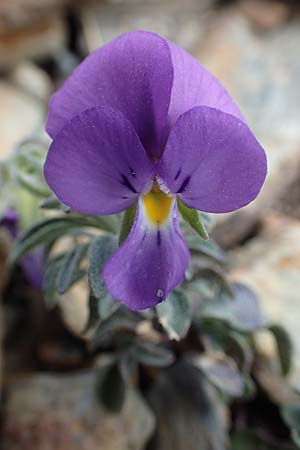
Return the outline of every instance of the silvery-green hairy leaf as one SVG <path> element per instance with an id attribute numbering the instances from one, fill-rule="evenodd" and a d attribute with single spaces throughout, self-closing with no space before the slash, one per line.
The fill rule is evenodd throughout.
<path id="1" fill-rule="evenodd" d="M 74 247 L 69 251 L 65 255 L 61 263 L 60 269 L 57 280 L 57 289 L 59 294 L 64 294 L 72 285 L 72 284 L 78 280 L 78 275 L 80 272 L 80 265 L 87 253 L 90 244 L 81 244 Z"/>
<path id="2" fill-rule="evenodd" d="M 100 345 L 114 334 L 123 331 L 129 331 L 134 332 L 140 320 L 140 319 L 137 315 L 128 310 L 123 307 L 119 306 L 119 309 L 116 311 L 104 321 L 100 321 L 95 333 L 95 336 L 91 345 L 92 348 L 97 348 L 98 345 Z M 97 304 L 97 310 L 99 315 L 98 302 Z"/>
<path id="3" fill-rule="evenodd" d="M 119 238 L 119 245 L 121 246 L 126 239 L 133 225 L 137 207 L 136 205 L 135 205 L 130 208 L 126 210 L 123 216 L 120 233 Z"/>
<path id="4" fill-rule="evenodd" d="M 282 408 L 282 415 L 285 421 L 289 427 L 300 433 L 300 400 L 299 398 L 299 402 L 293 402 L 288 404 Z"/>
<path id="5" fill-rule="evenodd" d="M 201 220 L 201 216 L 198 212 L 197 210 L 190 208 L 183 203 L 178 197 L 177 200 L 178 209 L 182 217 L 199 235 L 202 238 L 206 240 L 208 239 L 208 234 Z"/>
<path id="6" fill-rule="evenodd" d="M 55 210 L 60 210 L 65 212 L 69 212 L 70 211 L 70 207 L 60 202 L 56 196 L 52 195 L 44 199 L 40 204 L 40 208 L 44 209 Z"/>
<path id="7" fill-rule="evenodd" d="M 42 245 L 46 245 L 52 242 L 76 229 L 80 230 L 84 227 L 93 227 L 107 231 L 113 231 L 110 222 L 105 218 L 94 217 L 80 215 L 76 216 L 54 217 L 39 221 L 23 234 L 17 242 L 11 256 L 11 261 L 14 262 L 29 252 L 34 248 Z"/>
<path id="8" fill-rule="evenodd" d="M 243 378 L 234 360 L 220 353 L 208 353 L 192 358 L 192 362 L 195 367 L 199 368 L 212 384 L 225 393 L 233 397 L 239 397 L 243 395 L 244 391 L 244 385 Z"/>
<path id="9" fill-rule="evenodd" d="M 135 350 L 134 351 L 136 358 L 143 364 L 151 366 L 160 367 L 166 367 L 172 364 L 175 360 L 175 355 L 171 350 L 161 346 L 162 345 L 157 345 L 150 342 L 142 341 L 137 341 Z"/>
<path id="10" fill-rule="evenodd" d="M 96 372 L 96 379 L 95 388 L 96 396 L 99 402 L 112 413 L 116 413 L 120 412 L 124 403 L 126 392 L 126 386 L 118 361 L 109 361 L 106 365 L 100 366 Z"/>
<path id="11" fill-rule="evenodd" d="M 101 320 L 105 320 L 111 316 L 121 305 L 120 302 L 119 302 L 112 298 L 112 296 L 108 293 L 100 299 L 98 303 L 98 309 Z"/>
<path id="12" fill-rule="evenodd" d="M 287 375 L 290 371 L 292 363 L 292 359 L 293 349 L 292 342 L 286 330 L 281 326 L 277 324 L 273 324 L 268 327 L 275 339 L 277 347 L 282 373 L 283 375 Z"/>
<path id="13" fill-rule="evenodd" d="M 160 323 L 166 331 L 170 338 L 175 340 L 179 340 L 185 336 L 189 328 L 191 321 L 191 313 L 186 295 L 181 291 L 175 290 L 170 293 L 167 299 L 163 302 L 156 306 L 157 315 Z"/>
<path id="14" fill-rule="evenodd" d="M 55 306 L 57 302 L 58 293 L 57 292 L 57 280 L 63 258 L 64 257 L 60 256 L 49 261 L 44 272 L 42 286 L 43 288 L 44 298 L 47 306 L 50 308 Z"/>
<path id="15" fill-rule="evenodd" d="M 191 251 L 199 254 L 213 259 L 222 264 L 227 261 L 227 256 L 219 246 L 212 240 L 204 240 L 196 236 L 188 235 L 186 239 L 188 246 Z"/>
<path id="16" fill-rule="evenodd" d="M 93 294 L 96 298 L 100 299 L 108 294 L 102 276 L 102 271 L 107 261 L 116 249 L 116 241 L 114 237 L 107 235 L 105 236 L 101 236 L 93 240 L 90 246 L 89 251 L 89 270 L 88 268 L 90 286 Z"/>
<path id="17" fill-rule="evenodd" d="M 233 328 L 239 331 L 246 332 L 251 332 L 262 328 L 267 324 L 261 312 L 256 295 L 246 286 L 237 283 L 232 285 L 233 298 L 225 292 L 217 300 L 205 303 L 201 309 L 200 314 L 201 317 L 207 319 L 214 319 L 224 321 Z"/>

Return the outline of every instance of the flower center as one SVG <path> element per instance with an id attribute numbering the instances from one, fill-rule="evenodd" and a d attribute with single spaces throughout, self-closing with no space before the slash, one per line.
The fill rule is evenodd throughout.
<path id="1" fill-rule="evenodd" d="M 162 191 L 159 186 L 155 179 L 152 188 L 150 192 L 143 196 L 143 202 L 146 214 L 149 220 L 156 225 L 163 225 L 168 218 L 172 207 L 173 202 L 173 198 Z"/>

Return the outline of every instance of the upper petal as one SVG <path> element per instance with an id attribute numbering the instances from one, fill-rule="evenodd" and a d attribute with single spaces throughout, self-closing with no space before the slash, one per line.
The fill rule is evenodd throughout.
<path id="1" fill-rule="evenodd" d="M 155 157 L 159 156 L 161 151 L 161 133 L 166 124 L 173 79 L 173 69 L 169 47 L 164 39 L 150 32 L 137 31 L 124 34 L 91 54 L 83 61 L 50 101 L 48 119 L 46 129 L 53 138 L 68 120 L 83 110 L 93 106 L 109 106 L 122 112 L 133 125 L 149 155 Z"/>
<path id="2" fill-rule="evenodd" d="M 170 106 L 168 114 L 169 126 L 172 127 L 179 116 L 190 109 L 197 106 L 208 106 L 233 115 L 238 118 L 243 119 L 242 115 L 238 108 L 231 97 L 221 83 L 193 57 L 182 49 L 178 47 L 172 42 L 168 41 L 172 59 L 174 75 Z"/>
<path id="3" fill-rule="evenodd" d="M 154 306 L 165 299 L 170 291 L 183 281 L 185 272 L 189 259 L 189 252 L 178 225 L 176 205 L 173 200 L 168 222 L 161 227 L 154 225 L 149 217 L 142 199 L 140 199 L 135 222 L 126 241 L 109 260 L 104 269 L 103 275 L 106 285 L 112 296 L 126 304 L 130 309 L 137 310 L 149 308 Z"/>
<path id="4" fill-rule="evenodd" d="M 105 108 L 93 108 L 83 112 L 71 119 L 57 135 L 50 147 L 45 164 L 45 178 L 51 188 L 63 203 L 80 212 L 95 215 L 101 215 L 117 213 L 130 207 L 151 180 L 153 165 L 149 160 L 143 147 L 130 122 L 118 111 Z"/>
<path id="5" fill-rule="evenodd" d="M 264 182 L 267 170 L 267 164 L 265 152 L 245 123 L 233 116 L 212 108 L 204 107 L 196 107 L 183 114 L 177 121 L 170 134 L 163 157 L 157 167 L 158 174 L 166 183 L 171 192 L 179 194 L 182 199 L 188 206 L 205 212 L 220 213 L 232 211 L 246 205 L 256 198 Z"/>

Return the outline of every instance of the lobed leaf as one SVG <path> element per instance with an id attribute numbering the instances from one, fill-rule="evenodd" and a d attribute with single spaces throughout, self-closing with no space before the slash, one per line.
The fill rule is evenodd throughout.
<path id="1" fill-rule="evenodd" d="M 101 236 L 95 239 L 91 244 L 89 250 L 89 270 L 88 268 L 90 286 L 93 294 L 98 300 L 107 295 L 107 291 L 102 276 L 102 271 L 105 264 L 114 251 L 116 247 L 116 240 L 111 236 Z"/>
<path id="2" fill-rule="evenodd" d="M 89 242 L 84 244 L 78 245 L 66 253 L 61 263 L 59 272 L 57 280 L 57 289 L 59 294 L 63 294 L 78 280 L 78 276 L 80 272 L 80 265 L 82 261 L 86 255 L 89 248 Z"/>
<path id="3" fill-rule="evenodd" d="M 142 341 L 138 341 L 134 352 L 136 357 L 141 363 L 149 366 L 160 367 L 166 367 L 171 365 L 175 360 L 175 355 L 171 350 L 166 348 L 162 346 L 157 345 L 150 342 Z"/>
<path id="4" fill-rule="evenodd" d="M 156 306 L 157 315 L 160 323 L 166 331 L 170 338 L 175 340 L 179 340 L 186 335 L 190 325 L 191 321 L 191 313 L 186 295 L 181 291 L 175 290 L 170 293 L 167 299 L 163 302 Z"/>
<path id="5" fill-rule="evenodd" d="M 292 363 L 292 359 L 293 349 L 292 342 L 286 330 L 281 326 L 277 324 L 273 324 L 269 326 L 270 333 L 271 332 L 275 339 L 281 367 L 282 374 L 287 376 L 290 371 Z"/>
<path id="6" fill-rule="evenodd" d="M 120 233 L 119 238 L 119 245 L 121 246 L 126 239 L 129 234 L 133 224 L 136 213 L 137 206 L 136 204 L 130 208 L 126 210 L 123 216 Z"/>
<path id="7" fill-rule="evenodd" d="M 107 364 L 99 368 L 96 373 L 96 378 L 95 389 L 96 397 L 101 404 L 105 407 L 111 412 L 116 413 L 120 412 L 124 403 L 125 399 L 126 391 L 126 386 L 118 361 L 109 361 Z"/>
<path id="8" fill-rule="evenodd" d="M 235 397 L 239 397 L 243 395 L 244 391 L 244 385 L 243 378 L 234 360 L 225 356 L 221 353 L 207 353 L 203 355 L 192 359 L 193 365 L 201 370 L 211 383 L 226 394 Z"/>

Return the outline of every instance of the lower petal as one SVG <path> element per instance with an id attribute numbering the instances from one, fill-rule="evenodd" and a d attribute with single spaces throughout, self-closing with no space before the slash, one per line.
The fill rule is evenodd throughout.
<path id="1" fill-rule="evenodd" d="M 189 252 L 180 230 L 177 217 L 177 207 L 173 197 L 168 216 L 162 224 L 153 222 L 153 209 L 149 215 L 150 209 L 144 198 L 140 197 L 134 225 L 126 241 L 111 258 L 106 265 L 103 272 L 103 276 L 107 287 L 113 297 L 124 303 L 132 310 L 140 310 L 152 307 L 166 299 L 170 291 L 182 282 L 184 278 L 184 274 L 190 258 Z"/>

